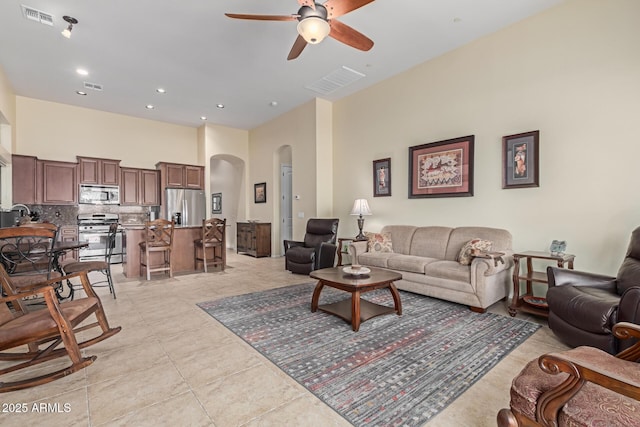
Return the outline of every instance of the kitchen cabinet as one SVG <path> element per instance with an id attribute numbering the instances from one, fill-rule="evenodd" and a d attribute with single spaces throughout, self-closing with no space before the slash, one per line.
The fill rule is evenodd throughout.
<path id="1" fill-rule="evenodd" d="M 120 160 L 105 159 L 89 157 L 77 156 L 79 178 L 80 184 L 107 185 L 111 185 L 118 186 L 120 183 Z"/>
<path id="2" fill-rule="evenodd" d="M 244 253 L 256 257 L 267 257 L 271 256 L 271 223 L 239 222 L 237 225 L 237 244 L 237 253 Z"/>
<path id="3" fill-rule="evenodd" d="M 37 160 L 36 166 L 37 170 L 36 182 L 37 186 L 36 191 L 36 203 L 52 205 L 76 205 L 78 202 L 78 182 L 77 163 L 43 160 Z"/>
<path id="4" fill-rule="evenodd" d="M 74 225 L 63 225 L 59 227 L 57 240 L 61 242 L 74 242 L 78 241 L 78 227 Z M 78 253 L 78 249 L 72 251 L 68 251 L 61 254 L 59 258 L 59 262 L 77 261 L 79 258 Z"/>
<path id="5" fill-rule="evenodd" d="M 156 206 L 160 205 L 159 184 L 159 171 L 150 169 L 126 168 L 121 168 L 121 182 L 120 205 Z"/>
<path id="6" fill-rule="evenodd" d="M 36 170 L 37 158 L 33 156 L 16 155 L 12 155 L 12 189 L 13 205 L 18 203 L 31 205 L 36 203 Z"/>
<path id="7" fill-rule="evenodd" d="M 204 167 L 200 166 L 179 164 L 161 162 L 156 165 L 161 175 L 162 188 L 169 188 L 204 189 Z"/>

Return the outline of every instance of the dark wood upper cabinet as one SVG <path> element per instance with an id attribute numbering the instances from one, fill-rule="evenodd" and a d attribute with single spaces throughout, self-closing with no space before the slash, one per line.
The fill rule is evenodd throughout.
<path id="1" fill-rule="evenodd" d="M 125 205 L 155 206 L 160 205 L 159 186 L 160 188 L 159 177 L 159 171 L 149 169 L 127 168 L 121 168 L 121 181 L 120 204 Z"/>
<path id="2" fill-rule="evenodd" d="M 42 160 L 37 160 L 37 203 L 60 205 L 74 205 L 78 203 L 78 180 L 77 163 Z"/>
<path id="3" fill-rule="evenodd" d="M 120 160 L 105 159 L 88 157 L 77 156 L 78 162 L 78 166 L 79 180 L 80 184 L 109 185 L 114 185 L 116 186 L 120 184 Z"/>
<path id="4" fill-rule="evenodd" d="M 177 188 L 200 189 L 204 189 L 204 167 L 200 166 L 179 164 L 161 162 L 156 165 L 156 169 L 160 170 L 162 184 L 163 188 Z"/>
<path id="5" fill-rule="evenodd" d="M 148 206 L 156 206 L 160 205 L 160 172 L 155 170 L 140 169 L 140 181 L 141 183 L 140 188 L 141 192 L 140 199 L 141 205 Z"/>
<path id="6" fill-rule="evenodd" d="M 12 155 L 12 190 L 13 204 L 21 203 L 22 204 L 36 204 L 36 170 L 37 158 L 33 156 Z"/>

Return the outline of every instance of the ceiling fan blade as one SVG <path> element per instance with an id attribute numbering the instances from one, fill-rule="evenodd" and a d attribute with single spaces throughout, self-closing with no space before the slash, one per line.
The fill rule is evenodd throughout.
<path id="1" fill-rule="evenodd" d="M 254 20 L 275 21 L 294 21 L 298 19 L 298 15 L 261 15 L 243 14 L 225 13 L 226 16 L 231 18 L 238 19 Z"/>
<path id="2" fill-rule="evenodd" d="M 307 6 L 313 9 L 313 10 L 317 9 L 315 7 L 315 1 L 313 0 L 298 0 L 298 2 L 301 7 L 306 6 Z"/>
<path id="3" fill-rule="evenodd" d="M 329 36 L 339 41 L 362 51 L 368 51 L 373 47 L 374 43 L 373 41 L 361 33 L 349 26 L 334 19 L 330 21 L 331 28 Z"/>
<path id="4" fill-rule="evenodd" d="M 328 18 L 331 19 L 339 17 L 350 12 L 368 4 L 375 0 L 327 0 L 323 5 L 327 10 L 328 14 Z"/>
<path id="5" fill-rule="evenodd" d="M 308 43 L 305 40 L 302 36 L 298 35 L 297 39 L 296 39 L 288 56 L 287 59 L 288 60 L 296 59 L 302 52 Z"/>

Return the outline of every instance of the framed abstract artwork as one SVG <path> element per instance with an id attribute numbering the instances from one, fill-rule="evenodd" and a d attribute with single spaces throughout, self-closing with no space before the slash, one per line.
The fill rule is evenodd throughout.
<path id="1" fill-rule="evenodd" d="M 266 203 L 267 198 L 266 191 L 266 183 L 256 183 L 258 184 L 254 184 L 254 203 Z"/>
<path id="2" fill-rule="evenodd" d="M 462 137 L 410 147 L 409 148 L 409 198 L 446 197 L 456 197 L 473 196 L 474 135 Z"/>
<path id="3" fill-rule="evenodd" d="M 374 197 L 391 196 L 391 158 L 385 158 L 387 159 L 373 160 L 373 186 L 374 184 L 373 193 Z"/>
<path id="4" fill-rule="evenodd" d="M 506 136 L 502 137 L 503 177 L 503 189 L 534 187 L 539 187 L 539 130 Z"/>

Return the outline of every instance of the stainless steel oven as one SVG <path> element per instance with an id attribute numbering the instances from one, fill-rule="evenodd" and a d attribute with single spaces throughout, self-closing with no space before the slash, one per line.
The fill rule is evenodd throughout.
<path id="1" fill-rule="evenodd" d="M 78 215 L 78 237 L 79 241 L 88 243 L 88 246 L 79 250 L 79 257 L 81 261 L 94 260 L 104 260 L 107 252 L 108 238 L 108 234 L 109 228 L 112 223 L 117 223 L 119 219 L 118 214 L 82 214 Z M 122 263 L 124 254 L 123 247 L 123 233 L 120 229 L 116 235 L 115 244 L 112 254 L 111 263 Z"/>

